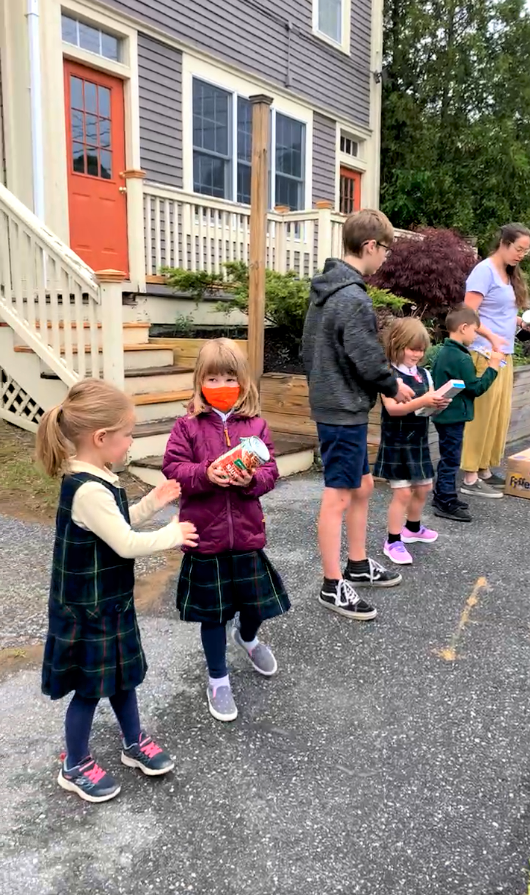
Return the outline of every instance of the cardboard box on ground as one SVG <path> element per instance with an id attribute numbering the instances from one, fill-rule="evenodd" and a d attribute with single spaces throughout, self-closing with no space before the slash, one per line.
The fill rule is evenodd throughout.
<path id="1" fill-rule="evenodd" d="M 530 448 L 509 457 L 508 461 L 506 477 L 505 494 L 508 495 L 523 498 L 530 499 Z"/>

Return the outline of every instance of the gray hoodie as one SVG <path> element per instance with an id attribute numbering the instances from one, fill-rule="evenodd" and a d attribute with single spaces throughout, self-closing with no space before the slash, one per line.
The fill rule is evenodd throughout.
<path id="1" fill-rule="evenodd" d="M 379 393 L 394 398 L 398 390 L 397 378 L 386 357 L 378 336 L 376 317 L 362 275 L 353 267 L 341 260 L 327 259 L 322 275 L 315 276 L 311 285 L 310 306 L 305 320 L 302 347 L 304 365 L 309 384 L 309 395 L 312 418 L 318 422 L 333 425 L 361 425 L 366 423 Z"/>

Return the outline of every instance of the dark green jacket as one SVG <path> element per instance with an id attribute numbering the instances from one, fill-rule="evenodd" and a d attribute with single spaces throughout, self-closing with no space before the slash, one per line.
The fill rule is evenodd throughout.
<path id="1" fill-rule="evenodd" d="M 481 377 L 477 376 L 473 361 L 467 348 L 458 342 L 448 338 L 445 342 L 436 359 L 432 372 L 435 391 L 451 379 L 459 379 L 465 382 L 466 388 L 459 394 L 455 396 L 447 409 L 434 417 L 435 424 L 452 424 L 472 421 L 474 417 L 474 403 L 475 399 L 485 393 L 492 384 L 497 376 L 497 371 L 489 367 L 485 371 Z"/>

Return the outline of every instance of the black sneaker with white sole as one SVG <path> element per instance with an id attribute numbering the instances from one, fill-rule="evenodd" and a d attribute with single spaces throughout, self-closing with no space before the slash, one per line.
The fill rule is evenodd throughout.
<path id="1" fill-rule="evenodd" d="M 329 581 L 325 579 L 318 599 L 320 603 L 330 610 L 346 618 L 361 621 L 366 621 L 374 619 L 377 614 L 377 610 L 361 599 L 352 586 L 348 581 L 342 579 L 337 581 Z"/>
<path id="2" fill-rule="evenodd" d="M 366 570 L 358 572 L 351 569 L 349 562 L 344 572 L 344 579 L 351 583 L 356 587 L 368 586 L 379 588 L 387 588 L 399 585 L 402 581 L 402 575 L 398 572 L 385 569 L 385 567 L 368 557 L 366 564 Z"/>

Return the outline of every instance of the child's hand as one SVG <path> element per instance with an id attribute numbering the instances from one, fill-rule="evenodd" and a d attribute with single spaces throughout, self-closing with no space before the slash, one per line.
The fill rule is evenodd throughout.
<path id="1" fill-rule="evenodd" d="M 501 363 L 504 359 L 504 355 L 500 352 L 496 351 L 492 351 L 489 360 L 488 366 L 498 371 Z"/>
<path id="2" fill-rule="evenodd" d="M 237 479 L 235 475 L 231 480 L 231 484 L 242 487 L 247 487 L 252 481 L 254 474 L 254 470 L 237 470 Z"/>
<path id="3" fill-rule="evenodd" d="M 161 508 L 165 506 L 179 497 L 181 493 L 181 486 L 175 480 L 168 480 L 155 487 L 151 493 L 156 501 L 157 505 Z"/>
<path id="4" fill-rule="evenodd" d="M 199 540 L 199 536 L 193 523 L 187 522 L 179 522 L 179 518 L 177 516 L 172 520 L 180 525 L 183 540 L 181 546 L 196 547 Z"/>
<path id="5" fill-rule="evenodd" d="M 439 410 L 445 409 L 451 403 L 451 399 L 444 396 L 437 395 L 435 391 L 428 391 L 423 397 L 423 405 L 421 406 L 435 408 Z"/>
<path id="6" fill-rule="evenodd" d="M 222 487 L 227 487 L 231 484 L 231 479 L 223 469 L 219 468 L 216 460 L 207 468 L 207 474 L 208 478 L 212 483 Z"/>

